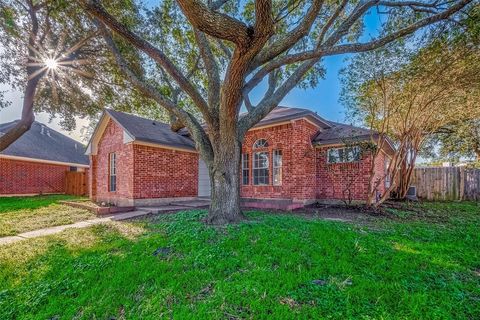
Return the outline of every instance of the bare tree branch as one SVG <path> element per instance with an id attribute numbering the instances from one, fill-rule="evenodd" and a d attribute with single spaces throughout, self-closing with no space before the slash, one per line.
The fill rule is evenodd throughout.
<path id="1" fill-rule="evenodd" d="M 220 78 L 219 71 L 217 63 L 213 54 L 208 40 L 204 33 L 197 30 L 194 31 L 196 41 L 198 46 L 200 50 L 199 51 L 204 63 L 208 78 L 208 102 L 211 112 L 214 112 L 214 110 L 218 110 L 218 105 L 220 101 Z"/>
<path id="2" fill-rule="evenodd" d="M 220 9 L 223 5 L 227 3 L 230 0 L 221 0 L 213 1 L 209 0 L 209 2 L 210 2 L 208 7 L 212 10 L 216 11 L 216 10 Z"/>
<path id="3" fill-rule="evenodd" d="M 246 108 L 248 112 L 250 112 L 255 108 L 252 104 L 249 97 L 248 93 L 243 93 L 243 97 Z"/>

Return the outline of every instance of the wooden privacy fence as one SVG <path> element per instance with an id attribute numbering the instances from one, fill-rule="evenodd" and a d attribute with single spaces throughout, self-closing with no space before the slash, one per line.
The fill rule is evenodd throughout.
<path id="1" fill-rule="evenodd" d="M 66 184 L 65 193 L 71 195 L 83 196 L 87 195 L 87 177 L 86 172 L 80 172 L 68 171 L 70 172 L 66 172 L 66 180 L 65 178 Z"/>
<path id="2" fill-rule="evenodd" d="M 431 200 L 480 200 L 480 169 L 472 169 L 461 167 L 433 167 L 429 168 L 416 168 L 413 175 L 412 182 L 412 186 L 417 186 L 417 197 Z"/>

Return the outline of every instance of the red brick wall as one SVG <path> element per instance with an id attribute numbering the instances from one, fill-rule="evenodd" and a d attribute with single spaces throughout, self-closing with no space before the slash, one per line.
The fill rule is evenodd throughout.
<path id="1" fill-rule="evenodd" d="M 366 200 L 368 194 L 368 190 L 372 157 L 365 153 L 360 161 L 348 163 L 339 163 L 331 164 L 327 163 L 327 153 L 328 147 L 323 148 L 318 148 L 316 153 L 317 171 L 317 193 L 316 197 L 319 199 L 326 199 L 347 200 L 349 197 L 354 200 Z M 383 179 L 385 170 L 384 167 L 385 156 L 382 152 L 377 158 L 375 162 L 375 177 Z M 383 181 L 379 185 L 378 191 L 382 194 L 385 190 Z"/>
<path id="2" fill-rule="evenodd" d="M 140 145 L 134 145 L 134 155 L 135 159 L 134 176 L 134 187 L 133 194 L 135 199 L 161 198 L 182 197 L 193 197 L 198 195 L 198 154 L 190 152 L 152 147 Z"/>
<path id="3" fill-rule="evenodd" d="M 124 144 L 123 139 L 123 129 L 114 122 L 110 120 L 99 142 L 97 155 L 91 156 L 91 168 L 92 176 L 90 180 L 92 183 L 90 188 L 95 201 L 117 203 L 119 199 L 132 199 L 133 195 L 133 144 Z M 109 191 L 109 154 L 113 152 L 116 153 L 117 168 L 116 191 L 113 192 Z"/>
<path id="4" fill-rule="evenodd" d="M 299 200 L 315 199 L 315 175 L 314 152 L 311 142 L 318 129 L 310 123 L 304 120 L 298 120 L 287 124 L 249 131 L 246 136 L 243 144 L 242 153 L 249 154 L 250 168 L 250 178 L 249 185 L 242 185 L 241 190 L 241 196 L 249 198 L 279 198 Z M 260 151 L 269 151 L 269 185 L 265 186 L 253 185 L 253 153 Z M 272 182 L 273 174 L 273 150 L 282 150 L 283 169 L 282 186 L 274 186 Z M 266 139 L 269 145 L 266 149 L 253 150 L 253 145 L 257 139 Z"/>
<path id="5" fill-rule="evenodd" d="M 58 165 L 14 160 L 10 159 L 0 158 L 0 195 L 23 194 L 59 193 L 65 193 L 65 172 L 69 170 L 69 166 Z"/>
<path id="6" fill-rule="evenodd" d="M 90 179 L 90 194 L 93 201 L 106 202 L 122 205 L 129 205 L 128 201 L 136 199 L 183 197 L 198 196 L 198 154 L 194 153 L 139 145 L 130 143 L 124 145 L 123 136 L 123 129 L 114 122 L 110 120 L 99 142 L 97 155 L 90 156 Z M 109 191 L 109 155 L 112 151 L 116 153 L 117 167 L 117 190 L 113 192 Z"/>
<path id="7" fill-rule="evenodd" d="M 281 125 L 249 131 L 244 140 L 242 152 L 249 154 L 249 162 L 250 175 L 249 184 L 241 186 L 241 196 L 248 198 L 280 198 L 304 201 L 319 199 L 342 199 L 349 195 L 343 192 L 349 188 L 352 192 L 352 199 L 364 200 L 367 194 L 370 165 L 370 157 L 365 157 L 360 162 L 344 164 L 326 164 L 326 148 L 313 148 L 311 141 L 318 132 L 318 128 L 303 118 Z M 175 150 L 123 143 L 123 130 L 112 121 L 107 126 L 98 146 L 98 154 L 91 157 L 90 191 L 94 200 L 115 202 L 119 199 L 138 199 L 184 197 L 196 196 L 198 192 L 198 154 Z M 253 185 L 252 164 L 254 150 L 253 145 L 257 139 L 266 139 L 269 146 L 259 151 L 269 151 L 269 185 L 263 186 Z M 117 192 L 108 192 L 108 155 L 111 151 L 117 153 Z M 281 150 L 283 159 L 282 186 L 273 186 L 273 150 Z M 377 160 L 376 169 L 377 175 L 383 177 L 384 167 L 384 154 Z M 381 183 L 380 188 L 382 193 L 385 184 Z"/>

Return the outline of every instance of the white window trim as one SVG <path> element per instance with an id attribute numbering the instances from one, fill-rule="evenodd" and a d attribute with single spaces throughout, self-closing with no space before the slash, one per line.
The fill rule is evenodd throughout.
<path id="1" fill-rule="evenodd" d="M 266 148 L 270 145 L 268 145 L 268 141 L 266 139 L 262 138 L 263 139 L 258 139 L 254 142 L 253 147 L 253 149 L 259 149 Z M 259 146 L 260 142 L 262 142 L 261 146 L 260 144 Z"/>
<path id="2" fill-rule="evenodd" d="M 283 154 L 282 150 L 278 149 L 274 150 L 273 149 L 272 169 L 272 181 L 273 185 L 277 186 L 281 186 L 283 181 Z M 275 162 L 275 158 L 276 156 L 280 156 L 281 158 L 280 165 L 276 165 Z M 276 183 L 275 181 L 276 169 L 278 170 L 279 174 L 279 182 Z"/>
<path id="3" fill-rule="evenodd" d="M 253 153 L 252 162 L 252 184 L 258 186 L 263 186 L 270 185 L 270 167 L 269 169 L 270 159 L 269 160 L 270 153 L 267 151 L 261 151 Z M 255 170 L 260 170 L 262 169 L 267 169 L 268 174 L 267 179 L 268 180 L 267 183 L 256 184 L 255 181 Z M 266 154 L 267 156 L 266 166 L 262 167 L 256 167 L 255 162 L 255 156 L 258 154 Z"/>
<path id="4" fill-rule="evenodd" d="M 385 158 L 384 164 L 385 176 L 384 185 L 386 189 L 390 188 L 391 184 L 391 177 L 389 171 L 389 169 L 391 162 L 389 158 Z"/>
<path id="5" fill-rule="evenodd" d="M 109 153 L 109 173 L 108 171 L 109 177 L 108 184 L 109 192 L 115 192 L 117 191 L 116 170 L 117 160 L 116 153 L 112 152 L 113 153 Z M 112 177 L 115 177 L 115 187 L 113 190 L 112 185 Z"/>

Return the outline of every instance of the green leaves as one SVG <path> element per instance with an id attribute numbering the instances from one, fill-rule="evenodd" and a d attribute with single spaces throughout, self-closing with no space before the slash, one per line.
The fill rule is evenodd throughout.
<path id="1" fill-rule="evenodd" d="M 68 319 L 76 317 L 82 319 L 124 317 L 128 319 L 173 317 L 178 318 L 221 319 L 228 317 L 291 319 L 331 318 L 336 319 L 357 318 L 478 318 L 478 278 L 480 210 L 475 202 L 411 203 L 405 209 L 410 214 L 392 219 L 359 214 L 360 224 L 353 221 L 349 223 L 325 221 L 313 216 L 302 217 L 294 214 L 274 214 L 257 211 L 247 213 L 249 221 L 225 227 L 211 227 L 200 222 L 207 212 L 195 210 L 157 216 L 144 221 L 107 224 L 79 230 L 70 229 L 57 236 L 26 240 L 9 246 L 0 246 L 0 319 L 33 318 L 47 319 L 56 315 Z M 168 253 L 161 258 L 152 254 L 159 248 L 168 248 Z M 132 235 L 124 230 L 142 230 Z"/>
<path id="2" fill-rule="evenodd" d="M 16 37 L 19 36 L 18 27 L 15 21 L 16 19 L 16 13 L 14 9 L 10 7 L 0 7 L 0 27 L 4 28 L 4 29 L 7 34 L 7 35 Z"/>

